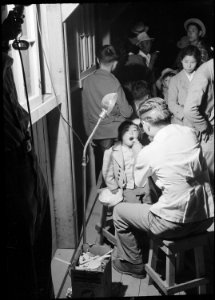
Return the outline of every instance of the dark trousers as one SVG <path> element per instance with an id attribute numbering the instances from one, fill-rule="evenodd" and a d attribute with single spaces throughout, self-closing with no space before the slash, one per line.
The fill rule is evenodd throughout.
<path id="1" fill-rule="evenodd" d="M 33 152 L 27 153 L 20 151 L 14 151 L 5 154 L 5 185 L 6 218 L 7 232 L 7 253 L 6 262 L 7 270 L 6 274 L 7 282 L 7 292 L 9 297 L 16 299 L 31 299 L 35 300 L 42 299 L 49 299 L 53 298 L 53 288 L 51 274 L 52 240 L 51 224 L 48 192 L 41 172 L 36 157 Z"/>

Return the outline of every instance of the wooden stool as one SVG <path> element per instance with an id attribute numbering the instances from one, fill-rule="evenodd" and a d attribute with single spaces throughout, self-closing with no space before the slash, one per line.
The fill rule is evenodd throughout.
<path id="1" fill-rule="evenodd" d="M 186 237 L 182 239 L 174 240 L 162 240 L 151 238 L 150 243 L 150 247 L 148 263 L 144 266 L 147 273 L 147 280 L 148 284 L 151 284 L 153 280 L 161 289 L 165 295 L 169 295 L 192 288 L 198 287 L 198 294 L 206 294 L 206 285 L 209 281 L 205 276 L 205 267 L 204 254 L 203 250 L 205 245 L 208 245 L 210 236 L 214 232 L 206 232 L 204 233 L 193 236 Z M 176 263 L 176 258 L 181 256 L 179 255 L 188 249 L 193 249 L 195 257 L 195 264 L 196 278 L 179 284 L 175 283 Z M 160 276 L 156 271 L 158 252 L 159 249 L 163 251 L 166 255 L 166 259 L 165 280 L 162 280 Z"/>
<path id="2" fill-rule="evenodd" d="M 103 205 L 102 210 L 101 218 L 99 223 L 95 225 L 95 229 L 98 231 L 99 235 L 99 239 L 98 243 L 101 244 L 105 243 L 104 242 L 104 237 L 106 237 L 106 239 L 114 245 L 116 246 L 116 239 L 114 235 L 109 232 L 111 226 L 109 224 L 113 225 L 111 224 L 113 223 L 112 216 L 108 218 L 108 207 Z"/>

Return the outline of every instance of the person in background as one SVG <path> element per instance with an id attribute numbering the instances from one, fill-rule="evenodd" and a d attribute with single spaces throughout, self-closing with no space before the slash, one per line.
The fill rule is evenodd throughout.
<path id="1" fill-rule="evenodd" d="M 187 19 L 184 23 L 184 27 L 186 31 L 187 35 L 182 37 L 177 43 L 177 48 L 182 49 L 188 46 L 188 45 L 192 45 L 196 46 L 199 50 L 201 54 L 201 63 L 203 63 L 209 60 L 213 55 L 213 48 L 208 46 L 204 40 L 204 38 L 206 34 L 206 29 L 204 24 L 200 19 L 194 18 L 189 18 L 191 19 Z"/>
<path id="2" fill-rule="evenodd" d="M 53 287 L 51 273 L 52 245 L 52 236 L 49 197 L 48 191 L 33 147 L 28 129 L 29 121 L 29 114 L 22 107 L 19 103 L 15 84 L 12 71 L 13 59 L 8 55 L 9 45 L 9 40 L 14 40 L 21 32 L 21 25 L 23 22 L 23 16 L 18 17 L 15 10 L 10 11 L 8 15 L 6 5 L 1 5 L 2 25 L 2 64 L 3 82 L 2 86 L 3 116 L 4 143 L 2 144 L 4 167 L 4 200 L 6 208 L 6 247 L 7 251 L 6 256 L 6 268 L 7 288 L 5 289 L 9 297 L 16 299 L 31 299 L 35 300 L 44 299 L 50 299 L 54 298 Z"/>
<path id="3" fill-rule="evenodd" d="M 146 32 L 147 33 L 149 29 L 149 27 L 146 23 L 142 21 L 138 21 L 138 22 L 133 25 L 135 26 L 132 26 L 131 31 L 131 33 L 137 36 L 138 35 L 143 32 Z"/>
<path id="4" fill-rule="evenodd" d="M 183 125 L 184 111 L 184 106 L 188 91 L 190 84 L 191 83 L 197 68 L 199 67 L 201 60 L 201 54 L 199 50 L 196 46 L 190 45 L 180 51 L 180 60 L 179 71 L 176 75 L 172 77 L 169 84 L 167 100 L 168 105 L 169 109 L 173 115 L 172 119 L 172 123 L 180 124 Z"/>
<path id="5" fill-rule="evenodd" d="M 151 87 L 153 83 L 153 76 L 152 72 L 147 66 L 145 60 L 140 54 L 140 50 L 138 46 L 136 44 L 138 40 L 137 40 L 136 36 L 131 38 L 129 37 L 127 38 L 124 44 L 124 52 L 121 56 L 119 63 L 117 65 L 116 69 L 114 70 L 114 74 L 118 79 L 122 85 L 127 97 L 128 101 L 132 100 L 132 95 L 131 95 L 129 87 L 131 82 L 142 80 L 146 81 L 149 85 L 151 89 Z"/>
<path id="6" fill-rule="evenodd" d="M 158 96 L 161 98 L 165 99 L 167 102 L 168 98 L 168 91 L 169 87 L 170 79 L 177 74 L 177 71 L 170 68 L 166 68 L 161 72 L 161 76 L 157 79 L 156 84 L 156 86 L 158 90 Z"/>
<path id="7" fill-rule="evenodd" d="M 142 103 L 148 99 L 151 96 L 149 86 L 147 82 L 143 80 L 141 80 L 137 81 L 131 82 L 131 88 L 130 86 L 133 102 L 133 112 L 134 110 L 133 118 L 139 118 L 139 116 L 138 111 L 141 104 Z"/>
<path id="8" fill-rule="evenodd" d="M 157 202 L 151 205 L 145 203 L 141 204 L 133 203 L 120 203 L 115 206 L 113 213 L 113 218 L 117 243 L 117 252 L 116 257 L 112 262 L 114 269 L 121 273 L 130 275 L 137 278 L 144 278 L 146 274 L 142 252 L 135 234 L 136 230 L 142 231 L 161 239 L 176 239 L 203 232 L 213 224 L 214 218 L 214 202 L 209 182 L 209 176 L 207 166 L 204 159 L 200 145 L 194 130 L 186 126 L 182 126 L 177 124 L 170 124 L 171 118 L 171 114 L 165 100 L 160 98 L 151 98 L 144 102 L 139 110 L 140 118 L 146 133 L 152 137 L 152 142 L 146 146 L 138 153 L 134 169 L 134 177 L 136 186 L 140 187 L 144 187 L 149 176 L 152 176 L 156 185 L 161 189 L 162 193 Z"/>
<path id="9" fill-rule="evenodd" d="M 149 37 L 147 33 L 145 32 L 141 32 L 137 37 L 137 41 L 136 45 L 139 47 L 140 51 L 139 50 L 139 55 L 142 56 L 147 67 L 152 73 L 152 85 L 151 94 L 154 96 L 156 96 L 157 92 L 156 94 L 155 77 L 155 64 L 158 57 L 159 51 L 155 51 L 152 53 L 151 54 L 152 43 L 154 39 L 154 38 Z"/>
<path id="10" fill-rule="evenodd" d="M 139 115 L 139 108 L 143 102 L 144 102 L 151 97 L 151 94 L 148 83 L 147 82 L 143 80 L 138 80 L 140 81 L 131 82 L 130 85 L 130 91 L 132 96 L 132 100 L 133 114 L 131 118 L 133 123 L 135 123 L 139 128 L 139 139 L 142 145 L 144 146 L 148 144 L 149 144 L 150 141 L 148 137 L 143 130 L 142 125 L 140 122 Z"/>
<path id="11" fill-rule="evenodd" d="M 95 147 L 96 167 L 97 178 L 102 168 L 103 156 L 104 151 L 112 146 L 118 135 L 118 128 L 120 124 L 131 116 L 133 111 L 131 106 L 128 103 L 125 94 L 119 81 L 112 73 L 117 64 L 118 58 L 116 51 L 112 45 L 103 45 L 98 54 L 99 68 L 92 74 L 85 79 L 83 85 L 82 101 L 83 119 L 85 130 L 88 137 L 93 130 L 99 118 L 99 115 L 102 110 L 101 101 L 104 96 L 109 93 L 117 93 L 118 97 L 115 105 L 109 116 L 102 120 L 93 138 L 93 143 Z"/>
<path id="12" fill-rule="evenodd" d="M 212 188 L 214 193 L 214 59 L 210 59 L 210 60 L 200 66 L 195 75 L 189 87 L 188 93 L 186 99 L 184 107 L 184 125 L 189 126 L 195 129 L 198 135 L 200 141 L 204 156 L 206 160 L 209 171 L 210 179 Z"/>

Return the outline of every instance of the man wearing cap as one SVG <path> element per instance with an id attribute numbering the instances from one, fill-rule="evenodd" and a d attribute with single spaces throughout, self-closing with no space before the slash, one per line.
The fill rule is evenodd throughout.
<path id="1" fill-rule="evenodd" d="M 207 61 L 209 58 L 209 50 L 206 48 L 208 48 L 203 40 L 203 36 L 204 37 L 206 33 L 206 29 L 205 26 L 202 21 L 196 18 L 191 18 L 187 20 L 186 20 L 184 24 L 184 27 L 187 32 L 188 42 L 192 45 L 197 46 L 201 53 L 201 59 L 202 63 Z"/>

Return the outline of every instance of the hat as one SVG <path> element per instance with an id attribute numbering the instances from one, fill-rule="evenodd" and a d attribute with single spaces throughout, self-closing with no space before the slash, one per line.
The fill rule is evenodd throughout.
<path id="1" fill-rule="evenodd" d="M 99 196 L 98 198 L 99 200 L 103 205 L 111 207 L 114 206 L 123 200 L 123 198 L 122 189 L 118 189 L 118 192 L 115 194 L 114 194 L 107 188 L 103 188 L 98 190 Z"/>
<path id="2" fill-rule="evenodd" d="M 150 40 L 154 40 L 154 38 L 149 37 L 147 33 L 145 32 L 141 32 L 141 33 L 137 35 L 137 44 L 141 43 L 143 41 Z"/>
<path id="3" fill-rule="evenodd" d="M 189 25 L 189 24 L 193 23 L 198 25 L 199 26 L 200 26 L 202 33 L 201 35 L 202 37 L 205 36 L 206 32 L 206 30 L 205 26 L 201 20 L 196 18 L 191 18 L 187 20 L 186 20 L 184 24 L 184 27 L 187 32 L 187 29 Z"/>
<path id="4" fill-rule="evenodd" d="M 171 72 L 172 73 L 177 74 L 177 71 L 173 69 L 169 68 L 165 68 L 161 73 L 161 75 L 157 81 L 156 80 L 156 85 L 159 90 L 161 89 L 162 81 L 163 78 L 166 74 Z"/>
<path id="5" fill-rule="evenodd" d="M 181 49 L 184 48 L 189 45 L 189 40 L 188 36 L 182 36 L 181 38 L 177 43 L 177 47 Z"/>
<path id="6" fill-rule="evenodd" d="M 149 26 L 145 26 L 143 22 L 141 22 L 143 21 L 139 22 L 136 24 L 134 26 L 131 30 L 131 32 L 138 35 L 139 33 L 143 32 L 147 32 L 149 30 Z"/>

